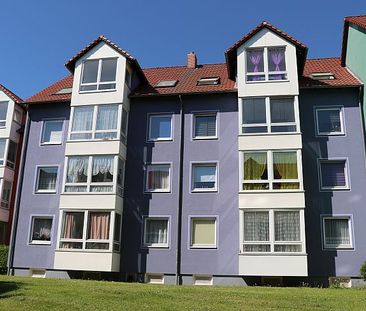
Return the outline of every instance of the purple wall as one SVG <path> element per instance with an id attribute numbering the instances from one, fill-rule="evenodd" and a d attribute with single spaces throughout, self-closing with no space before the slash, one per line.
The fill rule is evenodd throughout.
<path id="1" fill-rule="evenodd" d="M 54 103 L 52 104 L 35 104 L 29 106 L 29 114 L 31 120 L 28 145 L 26 150 L 25 169 L 23 173 L 24 177 L 19 209 L 19 216 L 16 239 L 14 259 L 14 268 L 44 268 L 53 269 L 54 251 L 56 246 L 59 210 L 59 194 L 61 189 L 63 172 L 65 144 L 70 109 L 68 104 Z M 30 225 L 32 215 L 50 215 L 54 216 L 51 240 L 51 245 L 29 245 Z M 59 170 L 56 194 L 35 194 L 36 165 L 59 165 Z M 43 119 L 64 119 L 64 132 L 62 145 L 40 145 Z"/>

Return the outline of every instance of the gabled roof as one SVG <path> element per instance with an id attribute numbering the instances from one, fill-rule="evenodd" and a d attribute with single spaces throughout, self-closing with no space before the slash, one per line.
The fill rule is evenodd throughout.
<path id="1" fill-rule="evenodd" d="M 19 97 L 4 86 L 1 83 L 0 85 L 0 90 L 4 92 L 8 97 L 14 101 L 14 102 L 19 103 L 23 102 L 23 100 Z"/>
<path id="2" fill-rule="evenodd" d="M 239 40 L 226 50 L 225 55 L 227 66 L 228 74 L 231 79 L 235 79 L 236 67 L 237 49 L 263 29 L 267 28 L 269 30 L 275 33 L 284 39 L 295 45 L 297 53 L 297 57 L 299 77 L 301 75 L 303 70 L 306 58 L 308 48 L 302 43 L 285 32 L 274 26 L 266 21 L 264 21 L 251 31 L 245 35 Z"/>
<path id="3" fill-rule="evenodd" d="M 344 25 L 343 34 L 342 45 L 341 60 L 342 66 L 345 66 L 347 49 L 349 25 L 355 25 L 362 28 L 366 31 L 366 15 L 361 15 L 359 16 L 348 16 L 344 18 Z"/>
<path id="4" fill-rule="evenodd" d="M 80 51 L 68 61 L 65 64 L 66 68 L 72 73 L 74 72 L 76 61 L 101 42 L 105 43 L 119 53 L 126 58 L 126 59 L 136 71 L 138 75 L 139 74 L 143 81 L 147 81 L 143 74 L 142 70 L 139 64 L 135 58 L 129 53 L 102 35 L 101 35 Z"/>

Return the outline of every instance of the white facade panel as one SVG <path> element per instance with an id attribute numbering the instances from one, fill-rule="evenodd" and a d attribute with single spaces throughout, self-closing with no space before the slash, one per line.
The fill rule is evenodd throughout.
<path id="1" fill-rule="evenodd" d="M 239 208 L 261 208 L 265 209 L 280 208 L 305 208 L 305 199 L 304 192 L 300 192 L 271 192 L 249 193 L 245 193 L 245 195 L 242 191 L 239 195 Z"/>
<path id="2" fill-rule="evenodd" d="M 113 194 L 94 194 L 83 193 L 79 194 L 60 194 L 60 209 L 85 209 L 90 210 L 92 209 L 109 210 L 113 209 L 122 210 L 123 204 L 123 200 L 120 196 Z"/>
<path id="3" fill-rule="evenodd" d="M 302 143 L 301 134 L 265 134 L 263 135 L 242 135 L 238 137 L 238 147 L 239 151 L 251 150 L 255 151 L 256 150 L 284 150 L 289 149 L 287 150 L 302 149 Z"/>
<path id="4" fill-rule="evenodd" d="M 67 142 L 65 149 L 65 156 L 78 155 L 115 155 L 119 154 L 120 150 L 120 144 L 121 144 L 119 140 L 108 140 L 104 141 L 71 141 Z"/>

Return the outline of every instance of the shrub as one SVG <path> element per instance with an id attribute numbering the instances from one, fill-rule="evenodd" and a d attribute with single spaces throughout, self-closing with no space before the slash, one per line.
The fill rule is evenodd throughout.
<path id="1" fill-rule="evenodd" d="M 4 245 L 0 245 L 0 274 L 6 274 L 7 272 L 7 268 L 8 250 L 8 246 Z"/>
<path id="2" fill-rule="evenodd" d="M 361 265 L 360 272 L 361 276 L 366 280 L 366 261 Z"/>

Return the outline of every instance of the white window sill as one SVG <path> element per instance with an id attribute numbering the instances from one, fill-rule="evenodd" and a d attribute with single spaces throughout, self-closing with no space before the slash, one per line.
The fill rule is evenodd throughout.
<path id="1" fill-rule="evenodd" d="M 43 146 L 56 145 L 62 145 L 62 142 L 43 142 L 39 145 Z"/>
<path id="2" fill-rule="evenodd" d="M 216 140 L 219 138 L 216 136 L 195 136 L 197 137 L 192 137 L 193 140 L 199 140 L 197 141 L 206 140 Z"/>
<path id="3" fill-rule="evenodd" d="M 284 189 L 282 190 L 239 190 L 239 194 L 255 193 L 259 194 L 257 193 L 304 193 L 304 190 L 302 189 Z"/>
<path id="4" fill-rule="evenodd" d="M 323 132 L 319 133 L 319 131 L 316 135 L 316 137 L 320 137 L 335 136 L 345 136 L 345 133 L 343 132 Z"/>
<path id="5" fill-rule="evenodd" d="M 44 245 L 49 246 L 51 245 L 51 241 L 32 241 L 27 244 L 34 246 L 35 244 L 36 246 L 40 245 Z"/>
<path id="6" fill-rule="evenodd" d="M 192 245 L 191 244 L 190 249 L 217 249 L 217 246 L 215 245 Z"/>
<path id="7" fill-rule="evenodd" d="M 350 187 L 346 186 L 348 187 L 322 187 L 320 188 L 320 192 L 325 192 L 342 191 L 350 191 Z"/>
<path id="8" fill-rule="evenodd" d="M 256 84 L 271 83 L 286 82 L 290 82 L 290 80 L 288 79 L 284 79 L 282 80 L 264 80 L 254 81 L 250 81 L 246 80 L 245 83 L 248 84 Z"/>
<path id="9" fill-rule="evenodd" d="M 215 188 L 215 189 L 204 188 L 201 188 L 197 189 L 193 189 L 192 188 L 191 193 L 214 193 L 219 191 Z"/>
<path id="10" fill-rule="evenodd" d="M 299 135 L 303 133 L 299 132 L 263 132 L 261 133 L 240 133 L 237 135 L 242 136 L 274 136 L 295 135 Z"/>
<path id="11" fill-rule="evenodd" d="M 143 245 L 143 248 L 152 249 L 150 248 L 157 249 L 169 249 L 169 245 L 161 244 L 163 245 L 158 244 L 156 245 Z"/>
<path id="12" fill-rule="evenodd" d="M 303 252 L 241 252 L 240 251 L 239 256 L 264 256 L 262 257 L 271 256 L 307 256 L 307 253 Z"/>
<path id="13" fill-rule="evenodd" d="M 86 192 L 63 192 L 60 194 L 65 195 L 117 195 L 117 193 L 115 192 L 88 192 L 84 191 Z"/>
<path id="14" fill-rule="evenodd" d="M 120 139 L 118 138 L 112 138 L 108 139 L 86 139 L 76 140 L 72 140 L 68 139 L 67 142 L 68 143 L 74 143 L 91 142 L 101 142 L 118 141 L 119 143 Z"/>
<path id="15" fill-rule="evenodd" d="M 35 194 L 55 194 L 58 192 L 55 190 L 48 190 L 50 191 L 46 190 L 37 190 L 36 189 Z"/>
<path id="16" fill-rule="evenodd" d="M 148 139 L 147 142 L 152 142 L 150 143 L 157 142 L 166 142 L 173 141 L 173 139 L 171 138 L 159 138 L 155 139 Z"/>
<path id="17" fill-rule="evenodd" d="M 85 94 L 98 93 L 113 92 L 117 91 L 117 89 L 107 89 L 105 90 L 96 90 L 84 91 L 80 91 L 79 89 L 79 94 Z M 116 82 L 112 82 L 110 83 L 114 83 Z"/>
<path id="18" fill-rule="evenodd" d="M 156 193 L 171 193 L 170 189 L 167 190 L 161 189 L 157 190 L 145 190 L 144 192 L 145 194 Z"/>
<path id="19" fill-rule="evenodd" d="M 103 253 L 107 254 L 109 253 L 113 253 L 113 251 L 108 249 L 108 250 L 89 249 L 78 249 L 68 248 L 70 249 L 62 248 L 56 248 L 56 252 L 66 252 L 86 253 Z M 65 240 L 64 242 L 66 242 Z M 70 243 L 72 243 L 71 241 Z"/>
<path id="20" fill-rule="evenodd" d="M 350 245 L 348 246 L 323 246 L 323 251 L 352 251 L 354 250 L 354 247 Z"/>

